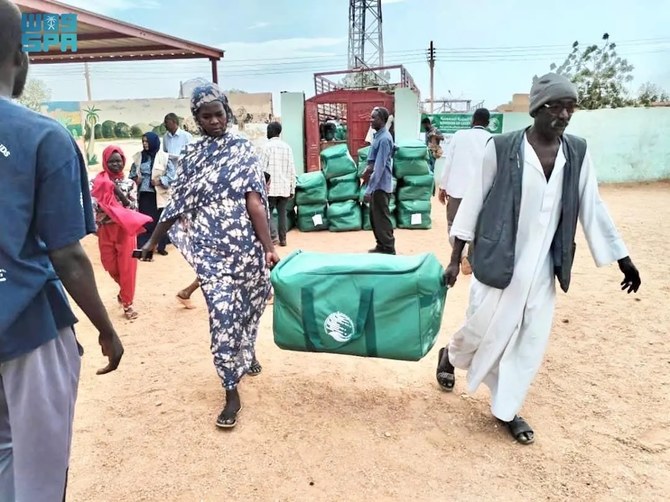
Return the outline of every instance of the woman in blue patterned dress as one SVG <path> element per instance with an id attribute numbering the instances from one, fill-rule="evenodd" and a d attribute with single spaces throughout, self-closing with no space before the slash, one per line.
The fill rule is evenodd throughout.
<path id="1" fill-rule="evenodd" d="M 195 88 L 191 101 L 191 111 L 203 134 L 202 138 L 187 146 L 177 168 L 177 178 L 172 187 L 171 197 L 153 234 L 141 251 L 145 259 L 168 231 L 172 241 L 195 271 L 208 307 L 210 322 L 211 346 L 215 366 L 226 393 L 226 402 L 216 421 L 218 428 L 233 428 L 242 405 L 237 388 L 240 379 L 256 365 L 255 344 L 260 318 L 265 308 L 270 288 L 269 271 L 279 260 L 270 235 L 267 204 L 263 174 L 250 141 L 226 131 L 233 117 L 226 97 L 214 83 Z"/>

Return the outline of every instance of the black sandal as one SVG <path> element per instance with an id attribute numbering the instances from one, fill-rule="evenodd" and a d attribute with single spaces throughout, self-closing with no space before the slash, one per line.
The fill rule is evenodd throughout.
<path id="1" fill-rule="evenodd" d="M 534 431 L 526 421 L 522 417 L 514 415 L 516 416 L 510 422 L 501 422 L 505 424 L 513 438 L 521 444 L 526 445 L 532 444 L 534 441 Z"/>
<path id="2" fill-rule="evenodd" d="M 248 376 L 258 376 L 262 371 L 262 367 L 259 362 L 255 359 L 254 359 L 251 364 L 247 372 Z"/>
<path id="3" fill-rule="evenodd" d="M 442 362 L 443 356 L 445 352 L 445 348 L 440 348 L 438 355 L 438 364 L 436 372 L 436 379 L 441 388 L 448 392 L 453 391 L 455 383 L 454 367 L 448 362 L 448 367 L 442 367 Z"/>
<path id="4" fill-rule="evenodd" d="M 226 411 L 225 407 L 219 415 L 216 421 L 216 425 L 218 428 L 229 429 L 234 428 L 237 424 L 237 418 L 238 414 L 242 411 L 242 405 L 235 412 Z"/>

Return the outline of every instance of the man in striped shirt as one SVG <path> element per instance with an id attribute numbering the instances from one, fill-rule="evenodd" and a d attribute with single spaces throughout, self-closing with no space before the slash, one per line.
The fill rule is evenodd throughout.
<path id="1" fill-rule="evenodd" d="M 289 199 L 294 196 L 296 183 L 296 174 L 293 155 L 291 147 L 279 138 L 283 127 L 277 122 L 272 122 L 267 127 L 267 137 L 269 141 L 262 148 L 260 158 L 262 170 L 270 175 L 271 182 L 268 192 L 269 204 L 271 214 L 276 208 L 278 215 L 278 225 L 271 220 L 271 233 L 274 242 L 278 241 L 280 246 L 286 246 L 287 222 L 287 206 Z"/>

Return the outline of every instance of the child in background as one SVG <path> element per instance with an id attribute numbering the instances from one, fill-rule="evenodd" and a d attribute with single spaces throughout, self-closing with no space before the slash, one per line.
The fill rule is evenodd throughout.
<path id="1" fill-rule="evenodd" d="M 111 144 L 103 152 L 103 169 L 92 182 L 91 192 L 97 227 L 98 244 L 103 267 L 121 288 L 116 300 L 122 306 L 125 317 L 129 320 L 137 318 L 138 314 L 133 307 L 136 280 L 137 262 L 131 255 L 136 247 L 138 234 L 145 232 L 144 225 L 153 221 L 150 217 L 137 212 L 137 200 L 135 183 L 124 175 L 125 157 L 121 148 Z"/>

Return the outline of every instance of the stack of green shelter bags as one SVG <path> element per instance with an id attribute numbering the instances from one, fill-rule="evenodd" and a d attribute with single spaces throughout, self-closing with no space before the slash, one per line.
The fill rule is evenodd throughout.
<path id="1" fill-rule="evenodd" d="M 327 186 L 326 179 L 322 171 L 317 171 L 299 175 L 297 178 L 295 198 L 295 203 L 297 207 L 297 224 L 299 231 L 304 232 L 328 230 L 327 207 Z"/>
<path id="2" fill-rule="evenodd" d="M 362 210 L 362 226 L 363 230 L 370 230 L 372 229 L 370 221 L 370 205 L 364 202 L 364 198 L 367 186 L 363 185 L 360 190 L 359 200 Z M 368 146 L 358 150 L 358 173 L 359 177 L 362 177 L 367 168 L 367 160 L 370 147 Z M 396 211 L 396 201 L 395 194 L 397 183 L 397 181 L 394 177 L 393 182 L 393 192 L 390 197 L 389 206 L 393 228 L 397 226 L 395 213 Z"/>
<path id="3" fill-rule="evenodd" d="M 397 200 L 397 227 L 407 229 L 430 229 L 432 225 L 431 214 L 431 201 L 434 185 L 434 176 L 429 172 L 429 152 L 424 142 L 416 140 L 398 144 L 394 156 L 394 174 L 398 181 L 398 186 L 396 194 Z"/>
<path id="4" fill-rule="evenodd" d="M 322 171 L 327 183 L 327 200 L 328 204 L 327 215 L 329 230 L 336 232 L 360 230 L 362 225 L 361 214 L 361 209 L 358 201 L 360 189 L 360 184 L 356 164 L 349 152 L 346 144 L 340 144 L 324 149 L 321 153 Z"/>

